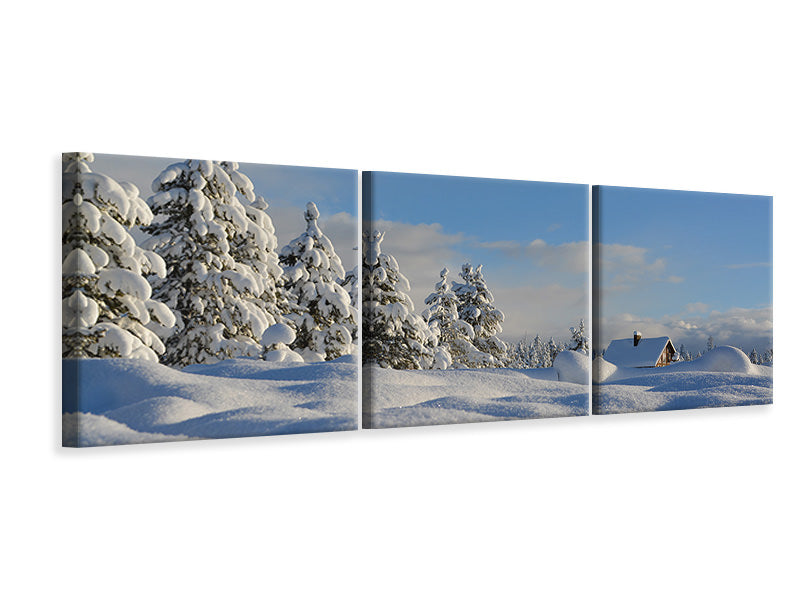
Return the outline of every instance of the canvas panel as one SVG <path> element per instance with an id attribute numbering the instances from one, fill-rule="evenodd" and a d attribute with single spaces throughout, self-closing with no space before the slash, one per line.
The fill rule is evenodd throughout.
<path id="1" fill-rule="evenodd" d="M 593 413 L 604 414 L 772 403 L 773 322 L 772 301 L 772 197 L 597 186 L 593 188 L 593 301 L 595 356 L 593 363 Z"/>
<path id="2" fill-rule="evenodd" d="M 580 185 L 377 172 L 363 173 L 364 238 L 363 243 L 363 426 L 379 428 L 586 415 L 590 405 L 590 187 Z"/>
<path id="3" fill-rule="evenodd" d="M 62 261 L 63 444 L 71 447 L 357 429 L 358 421 L 358 382 L 357 171 L 69 152 L 63 156 L 62 231 Z"/>

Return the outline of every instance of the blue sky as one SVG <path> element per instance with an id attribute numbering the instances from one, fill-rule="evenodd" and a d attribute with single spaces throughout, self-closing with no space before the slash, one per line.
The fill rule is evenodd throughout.
<path id="1" fill-rule="evenodd" d="M 594 241 L 600 243 L 599 295 L 600 300 L 601 347 L 616 337 L 627 337 L 634 327 L 641 329 L 645 335 L 670 335 L 677 344 L 685 343 L 687 348 L 700 350 L 709 334 L 720 344 L 726 343 L 739 346 L 748 351 L 754 346 L 761 351 L 772 344 L 772 201 L 769 197 L 600 186 Z"/>
<path id="2" fill-rule="evenodd" d="M 307 202 L 314 201 L 320 210 L 320 223 L 324 232 L 332 241 L 345 269 L 351 269 L 357 262 L 357 253 L 352 250 L 357 244 L 357 196 L 358 172 L 352 170 L 239 163 L 240 171 L 250 178 L 257 194 L 263 196 L 270 205 L 267 211 L 273 221 L 279 244 L 278 249 L 299 235 L 305 228 L 303 211 Z M 141 196 L 146 199 L 152 194 L 151 182 L 168 165 L 185 160 L 178 158 L 148 157 L 102 154 L 95 154 L 95 161 L 90 165 L 93 170 L 109 176 L 119 181 L 129 181 L 138 186 Z"/>
<path id="3" fill-rule="evenodd" d="M 462 263 L 483 264 L 485 278 L 495 297 L 495 303 L 506 315 L 502 338 L 510 341 L 537 334 L 563 339 L 569 336 L 568 328 L 583 317 L 588 319 L 589 229 L 589 187 L 581 185 L 377 172 L 373 174 L 373 218 L 376 229 L 388 231 L 381 250 L 395 256 L 402 272 L 410 279 L 413 300 L 418 311 L 424 309 L 424 298 L 431 292 L 443 265 L 450 269 L 450 280 L 457 280 Z"/>

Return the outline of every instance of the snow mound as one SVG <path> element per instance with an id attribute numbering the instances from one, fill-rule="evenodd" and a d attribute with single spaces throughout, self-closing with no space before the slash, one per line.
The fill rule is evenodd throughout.
<path id="1" fill-rule="evenodd" d="M 754 371 L 753 365 L 746 354 L 739 349 L 731 346 L 719 346 L 706 353 L 698 359 L 687 363 L 687 367 L 695 367 L 690 370 L 716 372 L 723 372 L 748 374 Z"/>
<path id="2" fill-rule="evenodd" d="M 276 346 L 278 344 L 283 344 L 290 345 L 295 339 L 295 332 L 291 327 L 283 323 L 276 323 L 266 329 L 261 339 L 261 344 L 266 347 Z"/>
<path id="3" fill-rule="evenodd" d="M 591 360 L 586 354 L 570 350 L 566 350 L 559 353 L 553 361 L 553 367 L 557 371 L 559 381 L 582 384 L 589 384 L 591 379 Z"/>
<path id="4" fill-rule="evenodd" d="M 174 396 L 157 396 L 104 413 L 107 417 L 137 430 L 143 430 L 162 425 L 170 425 L 212 413 L 213 409 L 206 405 L 185 398 Z"/>
<path id="5" fill-rule="evenodd" d="M 598 356 L 592 363 L 592 377 L 594 383 L 601 383 L 609 379 L 617 372 L 618 368 L 616 365 L 607 361 L 602 357 Z"/>

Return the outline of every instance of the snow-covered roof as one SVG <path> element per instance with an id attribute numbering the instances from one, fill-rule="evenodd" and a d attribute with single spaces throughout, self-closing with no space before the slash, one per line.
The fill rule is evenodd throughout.
<path id="1" fill-rule="evenodd" d="M 670 338 L 666 336 L 653 338 L 641 338 L 637 346 L 633 346 L 633 338 L 629 338 L 612 340 L 603 356 L 604 360 L 619 366 L 634 367 L 650 367 L 655 366 L 667 344 L 671 344 Z"/>

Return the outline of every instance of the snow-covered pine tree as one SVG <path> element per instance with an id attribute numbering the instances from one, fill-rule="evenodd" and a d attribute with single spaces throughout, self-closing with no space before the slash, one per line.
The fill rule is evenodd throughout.
<path id="1" fill-rule="evenodd" d="M 707 351 L 709 351 L 713 349 L 715 347 L 714 342 L 713 336 L 709 336 L 707 342 Z"/>
<path id="2" fill-rule="evenodd" d="M 532 351 L 535 358 L 535 362 L 533 362 L 533 367 L 538 368 L 545 367 L 544 362 L 545 349 L 539 334 L 534 337 L 532 344 Z"/>
<path id="3" fill-rule="evenodd" d="M 552 367 L 555 357 L 559 354 L 562 349 L 560 345 L 551 337 L 548 342 L 545 348 L 544 357 L 544 362 L 543 366 L 548 367 Z"/>
<path id="4" fill-rule="evenodd" d="M 474 332 L 472 343 L 480 351 L 490 355 L 492 359 L 491 364 L 485 366 L 504 367 L 507 359 L 507 345 L 495 336 L 502 332 L 503 312 L 493 306 L 494 299 L 484 280 L 481 265 L 474 269 L 468 262 L 462 266 L 461 276 L 465 283 L 455 283 L 452 287 L 457 299 L 459 318 L 471 326 Z"/>
<path id="5" fill-rule="evenodd" d="M 767 366 L 772 366 L 773 362 L 773 350 L 772 348 L 768 348 L 765 352 L 763 356 L 762 364 L 769 365 Z"/>
<path id="6" fill-rule="evenodd" d="M 749 356 L 749 358 L 752 364 L 757 364 L 755 365 L 761 364 L 762 360 L 760 354 L 755 350 L 757 349 L 753 348 Z"/>
<path id="7" fill-rule="evenodd" d="M 430 369 L 450 357 L 440 350 L 437 357 L 437 338 L 424 319 L 415 312 L 413 303 L 408 294 L 410 287 L 408 280 L 400 271 L 398 264 L 394 257 L 381 251 L 381 246 L 385 233 L 375 231 L 371 233 L 364 232 L 362 276 L 364 299 L 364 312 L 363 316 L 364 336 L 362 343 L 364 364 L 373 363 L 385 368 L 404 369 Z"/>
<path id="8" fill-rule="evenodd" d="M 686 349 L 684 344 L 681 344 L 678 355 L 679 355 L 679 360 L 682 361 L 690 361 L 691 359 L 691 355 Z"/>
<path id="9" fill-rule="evenodd" d="M 65 153 L 62 157 L 63 164 L 62 189 L 62 356 L 66 358 L 105 357 L 142 358 L 157 361 L 164 348 L 162 341 L 150 328 L 155 324 L 170 328 L 174 323 L 174 315 L 165 305 L 151 298 L 151 287 L 144 276 L 151 273 L 163 278 L 166 268 L 160 257 L 137 246 L 127 228 L 150 223 L 153 215 L 134 185 L 126 182 L 119 183 L 111 178 L 91 171 L 89 164 L 95 160 L 91 153 Z"/>
<path id="10" fill-rule="evenodd" d="M 259 283 L 259 289 L 253 291 L 253 300 L 265 312 L 268 326 L 286 321 L 284 316 L 289 310 L 288 302 L 279 283 L 283 275 L 277 251 L 277 238 L 272 220 L 266 211 L 269 206 L 263 197 L 255 194 L 254 187 L 251 180 L 239 170 L 239 163 L 224 161 L 219 163 L 231 179 L 238 193 L 246 214 L 251 222 L 245 230 L 234 229 L 230 241 L 231 255 L 238 264 L 251 271 Z"/>
<path id="11" fill-rule="evenodd" d="M 309 360 L 329 360 L 354 352 L 353 335 L 357 326 L 358 312 L 352 304 L 350 294 L 339 284 L 346 274 L 330 240 L 323 233 L 318 225 L 319 211 L 314 202 L 309 202 L 304 213 L 306 224 L 306 231 L 288 244 L 281 251 L 279 257 L 284 270 L 284 286 L 292 307 L 289 317 L 294 324 L 297 335 L 291 347 Z"/>
<path id="12" fill-rule="evenodd" d="M 196 363 L 207 363 L 238 356 L 259 356 L 263 350 L 259 338 L 274 319 L 257 300 L 263 292 L 264 280 L 250 265 L 237 262 L 233 255 L 246 256 L 245 250 L 235 244 L 247 238 L 247 231 L 262 241 L 269 235 L 249 217 L 237 194 L 237 187 L 224 167 L 216 161 L 187 160 L 167 167 L 153 182 L 153 195 L 149 200 L 156 217 L 151 225 L 142 229 L 152 237 L 145 244 L 164 259 L 167 269 L 166 278 L 156 282 L 154 296 L 176 312 L 179 321 L 166 342 L 167 350 L 162 360 L 166 365 L 181 366 Z"/>
<path id="13" fill-rule="evenodd" d="M 572 345 L 571 350 L 581 352 L 589 356 L 589 351 L 590 343 L 587 334 L 586 336 L 584 319 L 581 319 L 579 323 L 578 327 L 570 327 L 570 331 L 572 338 Z"/>
<path id="14" fill-rule="evenodd" d="M 459 318 L 456 295 L 451 288 L 451 284 L 447 280 L 448 270 L 446 266 L 440 273 L 441 280 L 435 285 L 434 291 L 426 298 L 425 302 L 428 308 L 424 310 L 422 315 L 430 327 L 438 333 L 438 346 L 447 348 L 453 362 L 453 367 L 474 368 L 489 366 L 493 363 L 492 356 L 475 348 L 472 342 L 475 334 L 473 328 L 467 323 Z"/>

